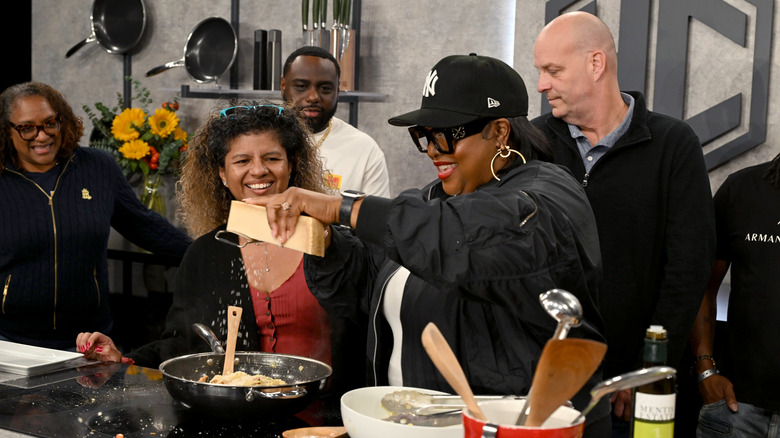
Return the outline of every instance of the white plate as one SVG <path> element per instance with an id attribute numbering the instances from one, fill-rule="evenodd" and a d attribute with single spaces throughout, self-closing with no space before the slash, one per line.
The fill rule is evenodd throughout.
<path id="1" fill-rule="evenodd" d="M 67 362 L 81 358 L 83 358 L 83 354 L 79 353 L 40 347 L 5 341 L 0 341 L 0 371 L 16 374 L 27 375 L 31 375 L 43 373 L 54 370 L 67 368 Z"/>

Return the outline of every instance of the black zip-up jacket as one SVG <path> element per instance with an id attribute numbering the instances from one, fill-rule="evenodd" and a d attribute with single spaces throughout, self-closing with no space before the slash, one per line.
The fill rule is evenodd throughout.
<path id="1" fill-rule="evenodd" d="M 108 299 L 107 245 L 111 226 L 134 244 L 158 254 L 181 258 L 191 240 L 186 234 L 172 226 L 165 218 L 147 209 L 139 200 L 114 160 L 106 152 L 96 149 L 78 147 L 64 164 L 52 194 L 46 193 L 42 188 L 7 161 L 5 170 L 0 177 L 0 276 L 3 292 L 0 316 L 0 334 L 13 341 L 52 348 L 74 348 L 77 333 L 88 331 L 110 332 L 113 326 Z"/>
<path id="2" fill-rule="evenodd" d="M 600 289 L 600 311 L 605 324 L 608 348 L 604 372 L 610 377 L 641 367 L 644 333 L 650 324 L 662 324 L 668 333 L 668 365 L 678 367 L 708 280 L 715 247 L 714 214 L 710 185 L 700 143 L 694 132 L 682 121 L 647 110 L 643 96 L 639 93 L 630 92 L 636 103 L 628 131 L 594 165 L 587 176 L 578 148 L 564 121 L 547 114 L 533 120 L 533 124 L 543 131 L 553 145 L 555 162 L 565 166 L 582 182 L 594 212 L 602 254 L 604 277 Z"/>
<path id="3" fill-rule="evenodd" d="M 388 280 L 402 266 L 412 272 L 404 286 L 401 314 L 403 328 L 402 365 L 403 385 L 453 392 L 443 377 L 437 371 L 422 346 L 420 335 L 427 322 L 435 322 L 459 359 L 472 389 L 479 394 L 527 394 L 541 350 L 558 324 L 541 306 L 538 295 L 552 288 L 563 288 L 575 294 L 584 308 L 584 323 L 570 332 L 570 336 L 602 340 L 603 325 L 597 311 L 600 257 L 593 215 L 583 190 L 565 169 L 553 164 L 532 161 L 506 173 L 499 182 L 493 180 L 472 193 L 451 197 L 444 193 L 438 181 L 421 190 L 407 190 L 394 200 L 369 196 L 362 202 L 355 236 L 337 227 L 324 257 L 305 256 L 305 272 L 310 288 L 324 306 L 346 314 L 367 314 L 369 319 L 368 345 L 369 385 L 388 385 L 388 367 L 393 337 L 381 307 Z M 573 401 L 580 409 L 589 399 L 588 390 L 602 378 L 599 370 Z M 609 403 L 602 403 L 588 418 L 593 420 L 608 415 Z"/>

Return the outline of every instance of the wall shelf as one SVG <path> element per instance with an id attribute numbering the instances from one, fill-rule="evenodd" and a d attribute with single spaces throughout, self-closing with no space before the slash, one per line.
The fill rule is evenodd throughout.
<path id="1" fill-rule="evenodd" d="M 248 98 L 280 100 L 281 90 L 270 90 L 238 89 L 238 56 L 230 69 L 230 88 L 197 89 L 191 89 L 189 85 L 181 85 L 180 98 L 197 98 L 216 99 L 225 98 L 229 99 Z M 356 104 L 360 101 L 382 101 L 388 96 L 381 93 L 357 91 L 340 91 L 338 102 L 349 103 L 349 123 L 357 128 L 358 112 Z M 354 24 L 352 28 L 359 34 L 361 15 L 361 0 L 352 0 L 353 9 L 352 16 Z M 231 23 L 238 36 L 239 18 L 239 8 L 240 0 L 231 0 Z M 359 38 L 355 39 L 355 55 L 356 63 L 359 62 Z M 356 68 L 355 87 L 358 87 L 357 70 Z"/>
<path id="2" fill-rule="evenodd" d="M 216 99 L 225 98 L 229 99 L 248 98 L 276 100 L 281 99 L 281 90 L 229 89 L 220 88 L 206 89 L 191 89 L 189 85 L 182 85 L 180 92 L 181 98 L 197 98 Z M 356 103 L 359 101 L 382 101 L 388 96 L 381 93 L 356 91 L 340 91 L 338 102 L 349 103 L 349 123 L 357 128 L 358 114 Z"/>

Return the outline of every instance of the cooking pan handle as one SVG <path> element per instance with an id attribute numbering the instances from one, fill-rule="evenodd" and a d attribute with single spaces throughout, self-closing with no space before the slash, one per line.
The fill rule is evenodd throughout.
<path id="1" fill-rule="evenodd" d="M 207 342 L 211 349 L 213 353 L 221 354 L 225 354 L 225 350 L 218 339 L 211 329 L 207 326 L 201 323 L 193 323 L 192 328 L 201 338 Z"/>
<path id="2" fill-rule="evenodd" d="M 183 58 L 182 60 L 173 61 L 160 66 L 155 67 L 150 70 L 146 73 L 146 77 L 150 77 L 156 75 L 172 68 L 185 66 L 185 62 Z"/>
<path id="3" fill-rule="evenodd" d="M 263 398 L 274 399 L 291 399 L 303 397 L 307 394 L 306 388 L 301 386 L 286 387 L 282 388 L 278 391 L 271 392 L 267 389 L 263 390 L 252 387 L 247 389 L 246 400 L 249 402 L 253 401 L 258 396 Z"/>
<path id="4" fill-rule="evenodd" d="M 68 58 L 73 55 L 73 54 L 84 46 L 91 42 L 97 41 L 96 40 L 96 36 L 93 32 L 93 34 L 81 41 L 75 45 L 70 49 L 68 51 L 65 56 L 65 58 Z"/>

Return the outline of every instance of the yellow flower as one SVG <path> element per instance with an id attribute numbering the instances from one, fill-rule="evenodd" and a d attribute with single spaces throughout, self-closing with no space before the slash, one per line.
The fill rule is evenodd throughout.
<path id="1" fill-rule="evenodd" d="M 188 135 L 186 131 L 185 131 L 179 126 L 177 126 L 174 131 L 174 140 L 181 140 L 186 144 L 188 139 Z"/>
<path id="2" fill-rule="evenodd" d="M 166 137 L 171 134 L 178 125 L 179 121 L 178 117 L 172 112 L 168 110 L 160 108 L 160 109 L 155 110 L 155 114 L 149 118 L 150 129 L 152 133 L 161 137 Z"/>
<path id="3" fill-rule="evenodd" d="M 142 109 L 138 108 L 127 108 L 114 118 L 111 129 L 111 134 L 117 139 L 121 141 L 129 141 L 139 137 L 139 133 L 136 127 L 140 127 L 143 125 L 146 115 Z"/>
<path id="4" fill-rule="evenodd" d="M 144 157 L 149 154 L 150 150 L 150 146 L 144 141 L 136 139 L 125 143 L 119 148 L 119 151 L 125 159 L 140 159 Z"/>

